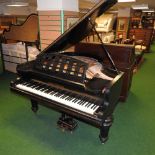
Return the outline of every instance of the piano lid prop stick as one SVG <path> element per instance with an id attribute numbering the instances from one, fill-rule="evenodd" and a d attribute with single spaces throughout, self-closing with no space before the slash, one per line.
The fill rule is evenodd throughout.
<path id="1" fill-rule="evenodd" d="M 111 64 L 114 69 L 117 73 L 118 74 L 119 74 L 118 69 L 117 69 L 115 64 L 111 57 L 111 56 L 105 47 L 103 42 L 100 36 L 96 30 L 95 27 L 95 23 L 94 25 L 89 17 L 89 22 L 92 26 L 94 31 L 99 39 L 101 43 L 101 45 L 107 56 L 110 61 Z"/>

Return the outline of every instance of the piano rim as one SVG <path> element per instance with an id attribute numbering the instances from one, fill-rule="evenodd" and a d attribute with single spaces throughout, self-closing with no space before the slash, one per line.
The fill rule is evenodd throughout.
<path id="1" fill-rule="evenodd" d="M 79 111 L 75 109 L 68 106 L 67 108 L 67 106 L 63 106 L 57 102 L 44 98 L 38 95 L 34 96 L 34 94 L 28 92 L 14 87 L 10 86 L 10 90 L 15 93 L 17 93 L 27 98 L 29 98 L 37 101 L 38 105 L 42 105 L 43 106 L 51 109 L 56 111 L 60 113 L 65 113 L 65 114 L 70 116 L 78 120 L 86 123 L 90 125 L 94 126 L 101 129 L 103 120 L 107 118 L 107 116 L 103 116 L 105 115 L 103 113 L 102 119 L 95 117 L 93 117 L 93 115 L 88 114 L 81 111 Z M 71 109 L 73 110 L 70 110 Z"/>

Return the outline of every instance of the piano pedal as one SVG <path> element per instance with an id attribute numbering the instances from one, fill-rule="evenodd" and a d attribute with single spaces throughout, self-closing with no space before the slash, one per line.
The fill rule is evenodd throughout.
<path id="1" fill-rule="evenodd" d="M 58 121 L 57 124 L 57 125 L 62 131 L 62 132 L 66 131 L 70 131 L 71 135 L 75 129 L 76 129 L 78 125 L 76 121 L 72 118 L 68 116 L 67 117 L 65 116 L 61 116 Z"/>

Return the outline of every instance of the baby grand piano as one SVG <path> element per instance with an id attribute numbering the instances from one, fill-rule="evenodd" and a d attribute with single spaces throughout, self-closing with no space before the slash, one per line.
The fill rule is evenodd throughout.
<path id="1" fill-rule="evenodd" d="M 68 48 L 82 40 L 87 36 L 94 27 L 95 23 L 95 19 L 112 6 L 116 3 L 116 0 L 101 0 L 97 5 L 69 29 L 57 39 L 49 46 L 40 53 L 35 60 L 18 65 L 17 68 L 18 78 L 11 82 L 10 89 L 15 92 L 26 96 L 31 99 L 32 111 L 37 112 L 38 108 L 38 104 L 42 105 L 55 110 L 61 113 L 61 116 L 56 124 L 61 128 L 71 131 L 77 127 L 77 123 L 73 118 L 84 122 L 96 127 L 100 129 L 99 138 L 103 144 L 108 138 L 108 133 L 113 121 L 112 115 L 118 101 L 121 89 L 122 81 L 122 75 L 124 74 L 116 69 L 114 62 L 102 43 L 103 52 L 106 52 L 106 55 L 111 63 L 111 68 L 107 67 L 102 63 L 103 59 L 96 57 L 91 58 L 86 56 L 80 56 L 83 54 L 78 55 L 74 52 L 63 52 Z M 92 68 L 92 64 L 96 64 L 96 68 Z M 96 74 L 93 72 L 99 70 Z"/>

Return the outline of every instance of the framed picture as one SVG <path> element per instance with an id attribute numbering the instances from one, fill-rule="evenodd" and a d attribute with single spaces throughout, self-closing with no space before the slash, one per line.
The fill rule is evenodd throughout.
<path id="1" fill-rule="evenodd" d="M 118 21 L 117 31 L 125 31 L 123 32 L 127 31 L 129 22 L 128 18 L 119 18 Z"/>
<path id="2" fill-rule="evenodd" d="M 140 19 L 142 15 L 142 11 L 140 10 L 135 10 L 133 13 L 134 18 L 135 17 L 139 17 Z"/>
<path id="3" fill-rule="evenodd" d="M 69 18 L 71 17 L 67 18 L 67 30 L 69 28 L 75 23 L 79 20 L 79 18 L 73 17 Z"/>
<path id="4" fill-rule="evenodd" d="M 126 23 L 125 19 L 118 19 L 118 31 L 125 31 Z"/>

